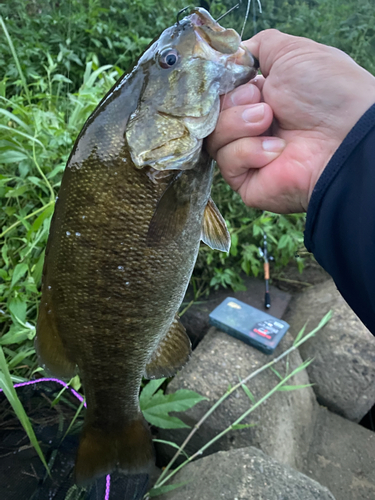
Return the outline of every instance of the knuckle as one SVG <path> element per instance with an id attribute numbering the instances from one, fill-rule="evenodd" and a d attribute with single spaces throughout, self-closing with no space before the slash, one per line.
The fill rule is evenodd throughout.
<path id="1" fill-rule="evenodd" d="M 248 143 L 250 142 L 247 137 L 242 139 L 238 140 L 233 143 L 233 156 L 239 160 L 239 162 L 244 163 L 249 159 L 249 157 L 251 150 L 251 145 Z"/>

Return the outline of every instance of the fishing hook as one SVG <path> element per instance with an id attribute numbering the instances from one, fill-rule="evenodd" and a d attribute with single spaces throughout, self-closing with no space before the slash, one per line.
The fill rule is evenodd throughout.
<path id="1" fill-rule="evenodd" d="M 190 8 L 191 8 L 191 5 L 188 5 L 188 6 L 182 9 L 177 13 L 177 15 L 176 22 L 178 26 L 179 24 L 179 18 L 181 15 L 183 13 Z"/>

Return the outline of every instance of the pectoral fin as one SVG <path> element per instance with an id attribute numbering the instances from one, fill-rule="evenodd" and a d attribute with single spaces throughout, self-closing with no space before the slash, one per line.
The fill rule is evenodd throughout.
<path id="1" fill-rule="evenodd" d="M 180 173 L 174 179 L 167 188 L 160 199 L 150 223 L 146 243 L 150 247 L 155 247 L 167 244 L 177 238 L 181 233 L 184 227 L 190 211 L 190 193 L 188 188 L 186 191 L 185 178 L 184 173 Z"/>
<path id="2" fill-rule="evenodd" d="M 225 252 L 229 252 L 231 241 L 230 235 L 226 225 L 225 221 L 219 211 L 212 199 L 210 197 L 205 209 L 203 218 L 201 240 L 213 249 L 219 250 Z"/>
<path id="3" fill-rule="evenodd" d="M 167 377 L 175 375 L 177 371 L 185 365 L 189 358 L 191 353 L 191 344 L 184 327 L 176 316 L 168 332 L 154 352 L 149 362 L 146 367 L 144 376 L 148 379 Z"/>

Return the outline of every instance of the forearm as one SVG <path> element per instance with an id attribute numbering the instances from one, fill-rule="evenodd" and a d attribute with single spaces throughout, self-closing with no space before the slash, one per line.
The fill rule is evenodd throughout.
<path id="1" fill-rule="evenodd" d="M 362 117 L 349 133 L 324 170 L 315 187 L 308 208 L 305 236 L 306 248 L 313 253 L 317 260 L 332 276 L 339 290 L 348 303 L 368 328 L 375 336 L 375 295 L 374 291 L 375 273 L 375 104 Z"/>

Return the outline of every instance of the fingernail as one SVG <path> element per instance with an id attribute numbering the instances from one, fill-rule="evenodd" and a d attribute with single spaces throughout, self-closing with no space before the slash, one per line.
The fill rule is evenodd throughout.
<path id="1" fill-rule="evenodd" d="M 254 96 L 256 89 L 255 91 L 255 86 L 250 84 L 251 85 L 248 85 L 242 86 L 235 90 L 231 96 L 232 103 L 235 105 L 240 105 L 249 104 L 252 100 Z"/>
<path id="2" fill-rule="evenodd" d="M 258 122 L 262 120 L 264 116 L 264 105 L 262 104 L 258 104 L 250 107 L 244 110 L 242 114 L 242 117 L 245 122 L 251 122 L 253 123 Z"/>
<path id="3" fill-rule="evenodd" d="M 282 151 L 285 147 L 286 143 L 284 140 L 277 138 L 273 138 L 275 139 L 267 139 L 262 142 L 262 146 L 265 151 L 270 152 L 274 152 L 274 153 Z"/>

